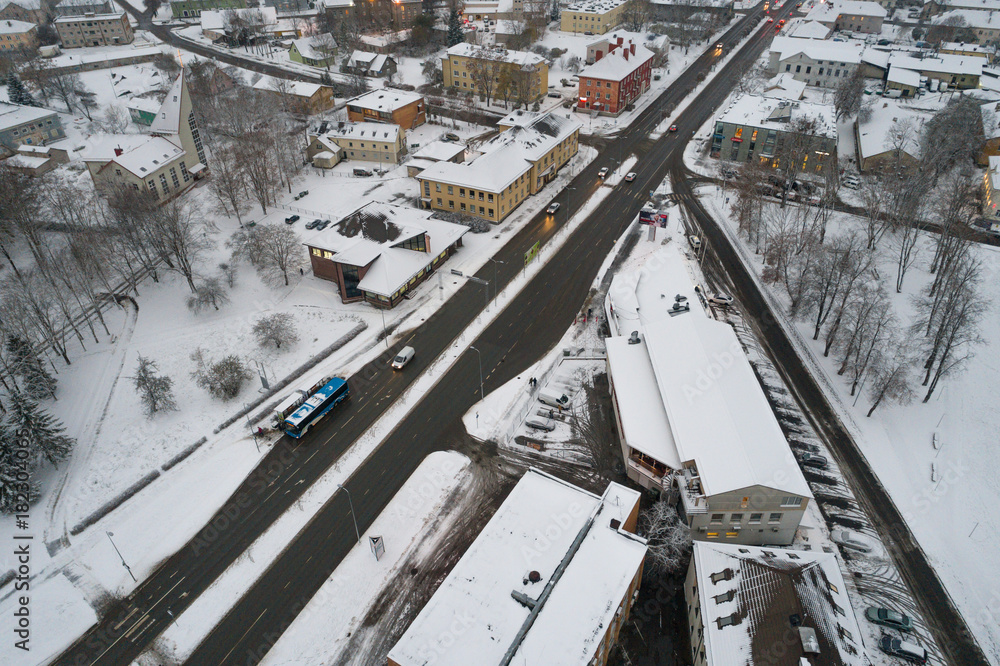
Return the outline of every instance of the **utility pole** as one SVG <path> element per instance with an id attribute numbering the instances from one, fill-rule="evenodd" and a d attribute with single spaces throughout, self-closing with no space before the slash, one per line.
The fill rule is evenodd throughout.
<path id="1" fill-rule="evenodd" d="M 481 352 L 474 346 L 470 345 L 469 348 L 477 353 L 479 361 L 479 371 L 481 390 L 481 400 L 485 401 L 484 386 L 482 372 L 481 356 Z"/>
<path id="2" fill-rule="evenodd" d="M 114 548 L 116 552 L 120 558 L 123 566 L 128 572 L 133 581 L 137 583 L 137 580 L 131 570 L 127 563 L 112 539 L 114 533 L 107 531 L 106 533 Z"/>

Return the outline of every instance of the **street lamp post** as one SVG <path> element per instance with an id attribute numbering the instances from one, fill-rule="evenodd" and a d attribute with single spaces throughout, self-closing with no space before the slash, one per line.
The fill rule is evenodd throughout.
<path id="1" fill-rule="evenodd" d="M 350 493 L 347 488 L 340 484 L 337 484 L 337 487 L 342 490 L 346 493 L 349 501 L 349 504 L 357 538 L 357 541 L 360 545 L 360 534 L 356 520 L 356 518 Z"/>
<path id="2" fill-rule="evenodd" d="M 470 345 L 469 348 L 477 353 L 479 361 L 479 371 L 481 390 L 481 398 L 484 402 L 485 398 L 482 372 L 481 357 L 481 352 L 474 346 Z"/>
<path id="3" fill-rule="evenodd" d="M 114 533 L 107 531 L 106 533 L 121 561 L 123 566 L 128 572 L 133 580 L 133 582 L 138 582 L 131 570 L 127 563 L 112 539 Z"/>
<path id="4" fill-rule="evenodd" d="M 497 264 L 505 264 L 505 262 L 491 258 L 488 259 L 493 262 L 494 268 L 494 303 L 497 296 L 499 285 L 497 277 Z"/>

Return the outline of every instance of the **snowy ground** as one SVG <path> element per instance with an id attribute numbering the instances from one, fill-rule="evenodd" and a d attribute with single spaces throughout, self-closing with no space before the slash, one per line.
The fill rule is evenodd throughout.
<path id="1" fill-rule="evenodd" d="M 976 356 L 963 373 L 945 380 L 927 405 L 920 402 L 924 392 L 917 386 L 917 401 L 907 406 L 883 405 L 869 418 L 864 417 L 871 403 L 866 395 L 856 399 L 849 395 L 849 385 L 838 375 L 835 359 L 822 357 L 822 340 L 813 341 L 809 323 L 782 320 L 867 459 L 897 504 L 989 658 L 1000 661 L 1000 633 L 996 621 L 1000 614 L 1000 585 L 995 574 L 1000 566 L 1000 554 L 991 537 L 1000 526 L 1000 517 L 994 507 L 1000 490 L 1000 460 L 992 453 L 1000 422 L 993 404 L 992 392 L 1000 369 L 996 362 L 1000 322 L 1000 250 L 980 245 L 977 250 L 985 268 L 982 289 L 991 306 L 980 331 L 986 343 L 975 350 Z M 913 299 L 931 280 L 926 268 L 933 254 L 934 236 L 925 233 L 920 240 L 917 262 L 907 275 L 902 294 L 890 293 L 895 312 L 904 324 L 909 323 Z M 713 186 L 702 189 L 704 201 L 718 218 L 728 221 L 731 238 L 736 239 L 734 222 L 729 221 L 721 196 Z M 882 242 L 879 271 L 894 277 L 895 263 L 888 250 L 889 242 Z M 829 234 L 860 224 L 848 215 L 838 215 Z M 787 312 L 784 294 L 773 289 L 769 292 L 777 313 Z M 931 464 L 935 462 L 940 473 L 936 481 L 931 480 Z M 759 258 L 746 251 L 757 271 L 761 268 Z M 936 432 L 942 444 L 937 451 L 930 445 Z"/>

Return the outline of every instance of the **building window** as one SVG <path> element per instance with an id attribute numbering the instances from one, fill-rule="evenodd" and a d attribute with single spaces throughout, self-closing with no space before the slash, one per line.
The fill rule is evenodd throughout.
<path id="1" fill-rule="evenodd" d="M 743 519 L 743 513 L 733 513 L 730 517 L 730 523 L 741 523 Z"/>
<path id="2" fill-rule="evenodd" d="M 437 204 L 439 207 L 442 206 L 442 200 L 441 198 L 437 198 Z"/>
<path id="3" fill-rule="evenodd" d="M 782 498 L 780 506 L 785 507 L 799 507 L 801 504 L 802 498 L 798 496 L 786 496 Z"/>
<path id="4" fill-rule="evenodd" d="M 461 204 L 460 202 L 460 210 L 465 211 L 467 210 L 466 205 L 463 201 Z"/>
<path id="5" fill-rule="evenodd" d="M 749 524 L 760 524 L 762 520 L 762 513 L 751 513 L 749 519 Z"/>
<path id="6" fill-rule="evenodd" d="M 770 513 L 768 523 L 776 523 L 780 522 L 783 514 L 781 513 Z"/>
<path id="7" fill-rule="evenodd" d="M 720 513 L 716 513 L 711 515 L 711 524 L 716 525 L 720 524 L 724 521 L 725 514 Z"/>
<path id="8" fill-rule="evenodd" d="M 718 532 L 708 532 L 706 537 L 710 539 L 714 538 L 718 538 L 719 534 Z"/>

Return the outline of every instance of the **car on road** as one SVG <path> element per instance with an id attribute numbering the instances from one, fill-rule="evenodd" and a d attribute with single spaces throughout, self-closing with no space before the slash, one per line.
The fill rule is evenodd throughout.
<path id="1" fill-rule="evenodd" d="M 603 179 L 606 178 L 609 172 L 609 168 L 608 167 L 604 167 L 599 170 L 598 174 L 599 178 Z"/>
<path id="2" fill-rule="evenodd" d="M 826 457 L 817 454 L 805 452 L 799 454 L 797 456 L 802 465 L 809 467 L 824 469 L 828 468 L 828 461 Z"/>
<path id="3" fill-rule="evenodd" d="M 552 419 L 539 416 L 531 416 L 525 420 L 525 425 L 532 429 L 550 432 L 555 429 L 555 421 Z"/>
<path id="4" fill-rule="evenodd" d="M 773 21 L 774 21 L 772 17 L 768 17 L 766 22 L 769 23 L 773 23 Z"/>
<path id="5" fill-rule="evenodd" d="M 547 207 L 545 212 L 549 215 L 554 215 L 560 208 L 561 204 L 554 202 Z"/>
<path id="6" fill-rule="evenodd" d="M 781 26 L 782 26 L 786 23 L 786 19 L 782 19 L 778 21 L 778 25 Z"/>
<path id="7" fill-rule="evenodd" d="M 883 635 L 879 640 L 878 644 L 881 651 L 887 654 L 898 657 L 911 662 L 919 664 L 925 664 L 927 660 L 927 653 L 925 649 L 917 645 L 887 635 Z"/>
<path id="8" fill-rule="evenodd" d="M 716 50 L 722 51 L 720 50 L 722 50 L 724 46 L 722 42 L 718 42 L 715 46 Z"/>
<path id="9" fill-rule="evenodd" d="M 392 370 L 401 370 L 412 360 L 415 355 L 415 349 L 411 346 L 404 346 L 393 359 L 391 363 Z"/>
<path id="10" fill-rule="evenodd" d="M 854 532 L 847 530 L 837 529 L 831 531 L 831 540 L 845 548 L 865 553 L 871 552 L 873 546 L 869 541 Z"/>
<path id="11" fill-rule="evenodd" d="M 868 620 L 874 623 L 896 629 L 902 631 L 912 631 L 913 627 L 912 619 L 908 616 L 897 611 L 881 607 L 870 606 L 865 610 L 865 615 Z"/>
<path id="12" fill-rule="evenodd" d="M 632 182 L 634 181 L 636 177 L 636 173 L 634 172 L 630 172 L 626 174 L 625 179 L 624 177 L 625 182 Z"/>
<path id="13" fill-rule="evenodd" d="M 677 126 L 678 125 L 674 124 L 669 127 L 669 132 L 677 132 L 678 130 Z"/>
<path id="14" fill-rule="evenodd" d="M 696 250 L 700 249 L 701 245 L 701 239 L 696 235 L 690 235 L 688 238 L 690 245 Z"/>
<path id="15" fill-rule="evenodd" d="M 720 292 L 721 293 L 715 293 L 709 296 L 707 300 L 710 303 L 723 306 L 729 306 L 733 304 L 734 300 L 731 296 Z"/>
<path id="16" fill-rule="evenodd" d="M 285 223 L 289 225 L 291 225 L 298 221 L 301 217 L 298 215 L 292 215 L 290 216 L 285 218 Z"/>

